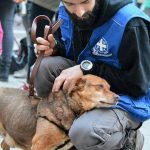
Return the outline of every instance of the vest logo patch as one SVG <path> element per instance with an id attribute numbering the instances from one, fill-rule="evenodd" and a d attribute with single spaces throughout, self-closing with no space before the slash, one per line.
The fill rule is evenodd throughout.
<path id="1" fill-rule="evenodd" d="M 113 55 L 109 53 L 108 52 L 108 45 L 107 41 L 103 38 L 101 38 L 92 49 L 92 54 L 96 56 L 103 56 L 107 57 Z"/>

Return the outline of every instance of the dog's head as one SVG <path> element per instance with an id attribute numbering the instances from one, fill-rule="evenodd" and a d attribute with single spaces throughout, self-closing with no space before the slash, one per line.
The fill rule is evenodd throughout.
<path id="1" fill-rule="evenodd" d="M 92 75 L 85 75 L 76 82 L 76 84 L 72 90 L 70 94 L 71 97 L 76 100 L 81 104 L 84 110 L 89 110 L 96 107 L 96 108 L 103 107 L 110 107 L 117 104 L 118 99 L 119 101 L 119 96 L 111 91 L 110 92 L 110 87 L 108 83 L 103 79 L 99 77 Z"/>

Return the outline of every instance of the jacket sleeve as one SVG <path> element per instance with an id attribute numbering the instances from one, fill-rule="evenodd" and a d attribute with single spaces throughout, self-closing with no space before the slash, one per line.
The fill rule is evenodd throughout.
<path id="1" fill-rule="evenodd" d="M 112 90 L 117 93 L 122 94 L 126 94 L 130 96 L 135 97 L 143 96 L 148 90 L 150 83 L 150 29 L 150 25 L 148 28 L 148 22 L 144 22 L 142 19 L 136 18 L 130 21 L 127 26 L 121 43 L 118 55 L 121 66 L 121 69 L 118 69 L 112 66 L 102 62 L 98 64 L 94 64 L 93 74 L 95 74 L 107 80 L 110 85 Z"/>

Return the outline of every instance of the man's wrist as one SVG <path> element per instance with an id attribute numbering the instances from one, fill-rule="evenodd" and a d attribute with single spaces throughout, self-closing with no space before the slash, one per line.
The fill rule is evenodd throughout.
<path id="1" fill-rule="evenodd" d="M 80 64 L 80 68 L 82 71 L 84 75 L 92 73 L 93 67 L 93 62 L 92 62 L 89 60 L 83 60 Z"/>

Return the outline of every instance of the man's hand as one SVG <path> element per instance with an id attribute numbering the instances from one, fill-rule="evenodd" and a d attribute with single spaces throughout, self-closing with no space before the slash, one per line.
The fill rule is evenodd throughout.
<path id="1" fill-rule="evenodd" d="M 35 49 L 35 53 L 38 55 L 41 51 L 45 51 L 44 54 L 44 56 L 49 56 L 53 55 L 54 51 L 54 48 L 56 43 L 54 38 L 52 34 L 51 33 L 48 37 L 48 40 L 43 39 L 45 38 L 39 37 L 36 39 L 38 43 L 39 44 L 34 44 Z"/>
<path id="2" fill-rule="evenodd" d="M 76 65 L 76 66 L 63 70 L 60 75 L 56 78 L 52 89 L 52 92 L 58 92 L 60 90 L 61 86 L 63 86 L 63 90 L 70 92 L 73 88 L 76 82 L 79 78 L 83 76 L 83 73 L 80 68 L 80 65 Z"/>

